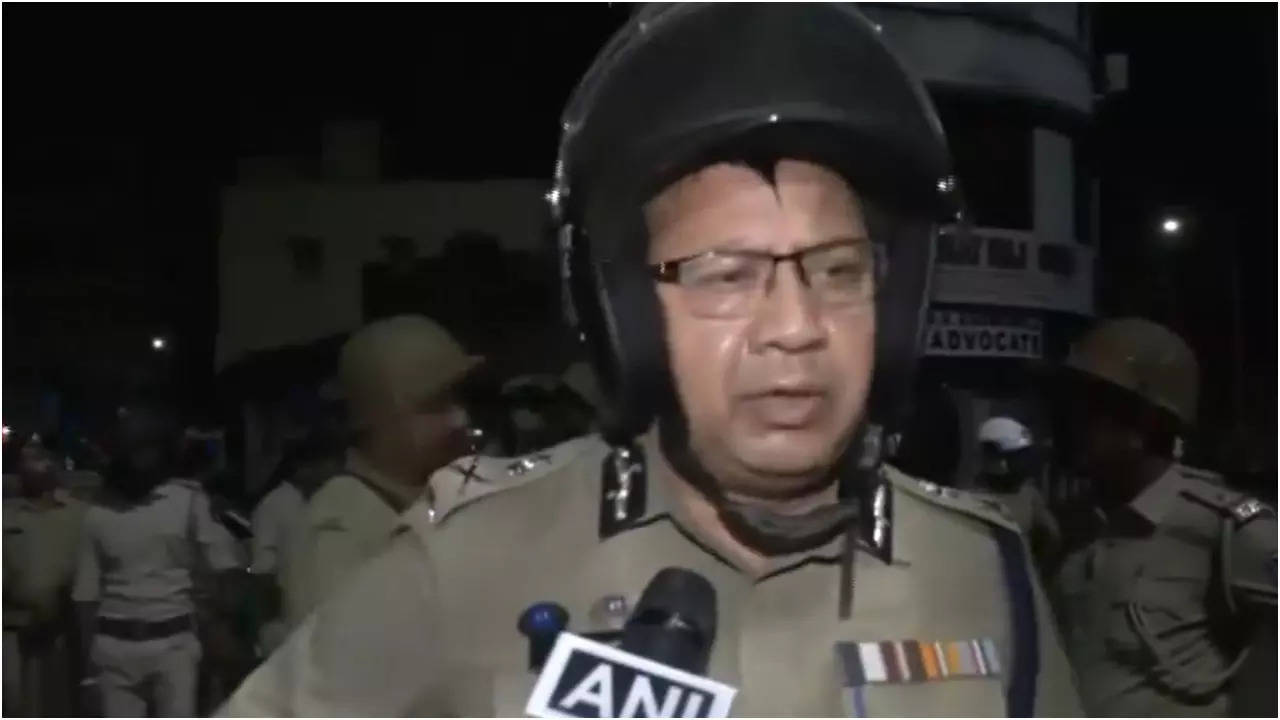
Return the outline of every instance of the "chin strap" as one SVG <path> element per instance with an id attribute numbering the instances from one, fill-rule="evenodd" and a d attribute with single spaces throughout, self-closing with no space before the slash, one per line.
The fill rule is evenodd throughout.
<path id="1" fill-rule="evenodd" d="M 712 477 L 693 456 L 682 432 L 683 426 L 672 428 L 668 422 L 659 427 L 660 442 L 664 453 L 675 469 L 712 501 L 727 529 L 741 541 L 768 555 L 783 555 L 811 549 L 843 534 L 844 542 L 841 555 L 841 582 L 838 613 L 842 620 L 851 616 L 856 549 L 860 546 L 887 564 L 892 559 L 892 493 L 879 470 L 887 444 L 892 446 L 893 438 L 885 439 L 882 427 L 876 423 L 865 426 L 837 465 L 837 501 L 797 515 L 784 514 L 725 497 Z"/>

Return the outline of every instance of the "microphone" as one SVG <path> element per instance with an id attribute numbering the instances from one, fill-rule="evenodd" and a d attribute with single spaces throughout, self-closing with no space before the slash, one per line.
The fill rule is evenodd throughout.
<path id="1" fill-rule="evenodd" d="M 679 568 L 666 568 L 657 573 L 643 592 L 635 609 L 623 628 L 621 650 L 699 675 L 705 674 L 716 632 L 716 592 L 709 582 L 697 573 Z"/>
<path id="2" fill-rule="evenodd" d="M 695 572 L 678 568 L 665 568 L 650 581 L 621 633 L 621 649 L 566 632 L 560 632 L 524 710 L 530 715 L 544 717 L 727 717 L 737 689 L 704 677 L 716 631 L 716 593 L 710 583 Z"/>

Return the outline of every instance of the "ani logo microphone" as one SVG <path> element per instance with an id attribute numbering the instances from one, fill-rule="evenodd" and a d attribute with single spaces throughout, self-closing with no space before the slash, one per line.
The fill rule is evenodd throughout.
<path id="1" fill-rule="evenodd" d="M 736 688 L 690 673 L 567 632 L 561 633 L 539 677 L 525 709 L 526 713 L 537 717 L 620 718 L 727 718 Z"/>
<path id="2" fill-rule="evenodd" d="M 633 613 L 622 630 L 621 649 L 561 631 L 537 681 L 525 709 L 528 714 L 543 717 L 590 717 L 715 718 L 728 716 L 737 689 L 705 677 L 716 628 L 716 604 L 714 588 L 704 578 L 686 569 L 668 568 L 659 572 L 645 589 Z"/>

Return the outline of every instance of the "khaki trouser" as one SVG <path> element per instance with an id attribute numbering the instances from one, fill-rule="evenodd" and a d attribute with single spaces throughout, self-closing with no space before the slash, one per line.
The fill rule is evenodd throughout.
<path id="1" fill-rule="evenodd" d="M 143 641 L 124 640 L 100 634 L 95 637 L 91 653 L 92 660 L 99 672 L 99 684 L 104 714 L 109 717 L 144 717 L 148 715 L 148 704 L 153 707 L 155 715 L 161 717 L 190 717 L 195 715 L 197 684 L 201 647 L 195 633 L 185 632 L 165 638 Z"/>

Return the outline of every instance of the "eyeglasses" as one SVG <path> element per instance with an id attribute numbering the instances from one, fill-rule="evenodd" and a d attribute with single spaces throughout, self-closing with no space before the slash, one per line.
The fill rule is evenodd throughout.
<path id="1" fill-rule="evenodd" d="M 777 266 L 783 262 L 793 262 L 803 283 L 815 299 L 828 308 L 857 307 L 872 302 L 888 268 L 883 247 L 865 238 L 833 241 L 787 254 L 745 250 L 714 250 L 649 266 L 651 274 L 657 281 L 678 285 L 687 295 L 693 315 L 710 318 L 738 318 L 752 315 L 759 302 L 774 285 Z"/>

